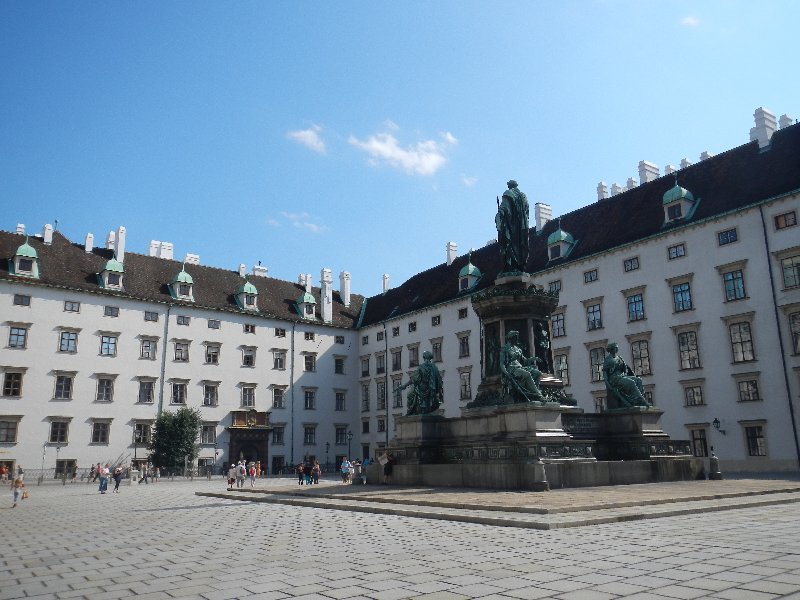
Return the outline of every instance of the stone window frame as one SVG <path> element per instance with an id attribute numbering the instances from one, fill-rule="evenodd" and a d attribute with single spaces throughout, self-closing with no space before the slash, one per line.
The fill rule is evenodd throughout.
<path id="1" fill-rule="evenodd" d="M 242 381 L 237 384 L 240 389 L 240 407 L 251 409 L 256 407 L 257 403 L 257 392 L 258 382 L 248 382 Z M 252 399 L 252 403 L 247 403 L 250 399 L 250 395 Z"/>
<path id="2" fill-rule="evenodd" d="M 645 292 L 648 285 L 645 284 L 619 291 L 624 297 L 625 301 L 627 320 L 628 323 L 643 321 L 647 320 L 647 313 L 645 309 Z M 631 306 L 630 299 L 638 295 L 641 296 L 641 317 L 633 319 L 631 317 L 631 312 L 630 308 Z"/>
<path id="3" fill-rule="evenodd" d="M 734 381 L 736 397 L 736 402 L 748 404 L 758 402 L 763 402 L 764 398 L 761 394 L 762 389 L 761 382 L 761 371 L 752 371 L 748 372 L 731 373 L 731 377 Z M 757 397 L 753 399 L 743 399 L 740 384 L 754 381 Z"/>
<path id="4" fill-rule="evenodd" d="M 270 349 L 270 353 L 273 355 L 272 366 L 272 370 L 277 370 L 282 371 L 286 370 L 286 366 L 288 353 L 288 349 L 274 347 Z"/>
<path id="5" fill-rule="evenodd" d="M 244 368 L 255 368 L 256 366 L 257 353 L 258 347 L 253 345 L 240 345 L 241 357 L 241 366 Z"/>
<path id="6" fill-rule="evenodd" d="M 317 410 L 317 399 L 319 388 L 315 386 L 302 386 L 303 398 L 303 410 Z"/>
<path id="7" fill-rule="evenodd" d="M 272 424 L 272 431 L 270 437 L 270 445 L 276 445 L 281 446 L 285 445 L 285 433 L 287 422 L 276 422 Z"/>
<path id="8" fill-rule="evenodd" d="M 63 311 L 66 312 L 76 313 L 80 313 L 81 305 L 81 301 L 69 300 L 64 300 L 63 305 Z"/>
<path id="9" fill-rule="evenodd" d="M 640 342 L 646 342 L 648 349 L 649 372 L 645 373 L 636 373 L 637 376 L 644 377 L 653 375 L 652 369 L 653 363 L 653 356 L 651 340 L 652 340 L 652 331 L 646 331 L 633 334 L 626 334 L 625 337 L 628 345 L 631 367 L 634 367 L 635 360 L 633 354 L 633 344 Z"/>
<path id="10" fill-rule="evenodd" d="M 623 271 L 626 273 L 634 271 L 640 269 L 640 256 L 636 255 L 623 260 Z"/>
<path id="11" fill-rule="evenodd" d="M 203 388 L 203 395 L 202 406 L 214 407 L 219 405 L 219 388 L 222 381 L 218 381 L 205 379 L 200 382 Z M 209 390 L 214 390 L 213 394 L 209 394 Z M 208 402 L 209 398 L 213 402 Z"/>
<path id="12" fill-rule="evenodd" d="M 334 367 L 334 374 L 339 375 L 345 375 L 346 373 L 347 355 L 335 354 L 333 355 Z"/>
<path id="13" fill-rule="evenodd" d="M 471 330 L 466 330 L 454 333 L 458 340 L 458 347 L 459 349 L 458 358 L 469 358 L 470 356 L 469 340 L 471 335 Z M 466 340 L 466 353 L 463 352 L 464 348 L 464 340 Z"/>
<path id="14" fill-rule="evenodd" d="M 684 258 L 688 255 L 687 247 L 685 242 L 680 242 L 667 247 L 667 255 L 668 261 L 677 260 Z"/>
<path id="15" fill-rule="evenodd" d="M 699 321 L 685 324 L 669 326 L 675 336 L 676 346 L 678 353 L 679 371 L 699 370 L 703 368 L 703 364 L 699 331 L 701 324 Z M 681 367 L 682 361 L 679 336 L 684 333 L 694 333 L 697 349 L 697 366 Z"/>
<path id="16" fill-rule="evenodd" d="M 370 418 L 368 417 L 362 417 L 361 422 L 361 433 L 364 434 L 369 434 L 370 432 Z"/>
<path id="17" fill-rule="evenodd" d="M 218 436 L 217 433 L 218 421 L 209 421 L 203 420 L 200 425 L 199 440 L 199 444 L 203 446 L 212 446 L 216 445 Z M 211 431 L 213 434 L 213 439 L 204 439 L 204 435 L 207 431 Z"/>
<path id="18" fill-rule="evenodd" d="M 602 368 L 606 353 L 606 348 L 609 343 L 607 337 L 606 339 L 596 340 L 589 342 L 583 342 L 589 356 L 590 376 L 590 384 L 603 383 Z M 597 349 L 601 350 L 603 359 L 598 363 L 592 363 L 592 351 Z M 600 368 L 594 368 L 597 364 Z"/>
<path id="19" fill-rule="evenodd" d="M 275 384 L 271 384 L 269 387 L 272 393 L 272 409 L 286 409 L 286 391 L 289 386 L 287 385 Z M 276 399 L 276 393 L 279 400 L 278 402 Z"/>
<path id="20" fill-rule="evenodd" d="M 102 417 L 93 417 L 89 420 L 91 421 L 90 434 L 90 439 L 89 446 L 106 446 L 110 445 L 111 437 L 111 426 L 114 418 Z M 101 440 L 95 441 L 95 432 L 103 432 L 103 428 L 98 428 L 97 425 L 105 425 L 105 440 Z"/>
<path id="21" fill-rule="evenodd" d="M 7 446 L 15 445 L 18 443 L 19 433 L 19 425 L 24 416 L 25 415 L 0 415 L 0 422 L 11 423 L 14 425 L 6 428 L 7 431 L 13 431 L 13 440 L 11 436 L 6 436 L 10 439 L 0 439 L 0 445 Z"/>
<path id="22" fill-rule="evenodd" d="M 48 432 L 47 443 L 49 445 L 59 444 L 64 445 L 69 444 L 69 437 L 71 421 L 73 420 L 73 416 L 66 416 L 61 415 L 57 416 L 48 416 L 47 419 L 49 421 L 50 425 Z M 64 440 L 53 440 L 54 426 L 55 423 L 65 424 L 64 431 Z"/>
<path id="23" fill-rule="evenodd" d="M 362 413 L 371 411 L 371 401 L 370 397 L 371 395 L 370 384 L 371 380 L 367 379 L 360 382 L 360 395 L 361 411 Z"/>
<path id="24" fill-rule="evenodd" d="M 755 328 L 754 330 L 755 311 L 749 311 L 744 313 L 740 313 L 733 315 L 724 315 L 719 318 L 725 323 L 730 344 L 731 354 L 731 364 L 734 365 L 746 363 L 758 362 L 758 356 L 755 346 Z M 750 349 L 752 353 L 752 358 L 747 358 L 737 361 L 731 329 L 734 325 L 747 323 L 750 336 Z"/>
<path id="25" fill-rule="evenodd" d="M 4 323 L 8 328 L 7 344 L 5 348 L 12 350 L 23 350 L 27 349 L 31 328 L 34 323 L 13 321 L 7 321 Z M 24 339 L 22 345 L 11 345 L 12 333 L 13 329 L 24 330 Z"/>
<path id="26" fill-rule="evenodd" d="M 420 342 L 414 342 L 406 345 L 408 352 L 409 359 L 408 362 L 408 367 L 413 368 L 419 366 L 420 362 L 420 352 L 419 354 Z"/>
<path id="27" fill-rule="evenodd" d="M 590 393 L 593 399 L 594 408 L 596 413 L 601 413 L 607 411 L 607 391 L 604 389 L 600 390 L 591 390 Z"/>
<path id="28" fill-rule="evenodd" d="M 159 336 L 143 335 L 139 334 L 137 337 L 140 343 L 139 354 L 139 360 L 151 360 L 153 361 L 157 359 Z M 151 346 L 150 356 L 145 356 L 145 343 Z"/>
<path id="29" fill-rule="evenodd" d="M 114 401 L 115 389 L 115 384 L 118 374 L 104 373 L 94 373 L 93 376 L 97 382 L 96 386 L 94 402 L 102 403 L 106 404 Z M 107 400 L 100 399 L 100 391 L 101 381 L 111 381 L 111 398 Z"/>
<path id="30" fill-rule="evenodd" d="M 595 282 L 599 280 L 599 272 L 597 267 L 596 267 L 583 272 L 584 284 L 590 284 Z"/>
<path id="31" fill-rule="evenodd" d="M 181 338 L 173 338 L 171 341 L 173 345 L 173 362 L 186 363 L 190 362 L 190 351 L 192 340 Z M 185 345 L 185 358 L 178 358 L 179 354 L 179 344 L 181 347 L 181 351 Z"/>
<path id="32" fill-rule="evenodd" d="M 382 375 L 386 373 L 387 369 L 386 358 L 386 352 L 382 350 L 375 353 L 375 357 L 376 375 Z"/>
<path id="33" fill-rule="evenodd" d="M 692 287 L 694 272 L 691 272 L 664 279 L 669 289 L 673 314 L 685 313 L 696 310 L 696 305 Z M 675 286 L 684 284 L 688 284 L 689 303 L 689 307 L 685 308 L 679 309 L 676 301 L 675 292 Z"/>
<path id="34" fill-rule="evenodd" d="M 721 278 L 724 303 L 734 302 L 749 299 L 747 292 L 744 275 L 748 259 L 744 259 L 716 266 L 715 267 Z M 742 278 L 742 289 L 743 295 L 740 297 L 729 298 L 725 280 L 725 276 L 728 274 L 737 272 L 741 272 Z"/>
<path id="35" fill-rule="evenodd" d="M 548 290 L 550 293 L 557 292 L 561 293 L 562 287 L 562 279 L 557 279 L 552 281 L 548 282 Z"/>
<path id="36" fill-rule="evenodd" d="M 788 338 L 790 345 L 790 355 L 795 356 L 800 355 L 800 301 L 783 305 L 779 307 L 786 316 L 786 323 Z"/>
<path id="37" fill-rule="evenodd" d="M 188 386 L 191 380 L 184 378 L 169 378 L 170 389 L 169 404 L 176 406 L 188 406 Z M 175 402 L 177 390 L 182 389 L 177 386 L 183 386 L 184 393 L 183 398 L 183 402 Z"/>
<path id="38" fill-rule="evenodd" d="M 458 367 L 457 370 L 459 378 L 459 399 L 462 401 L 467 401 L 471 400 L 473 396 L 472 391 L 472 382 L 471 377 L 472 369 L 472 365 L 468 365 L 466 366 Z M 466 389 L 464 383 L 466 374 Z"/>
<path id="39" fill-rule="evenodd" d="M 83 328 L 68 326 L 58 326 L 56 329 L 58 333 L 57 353 L 62 354 L 77 354 L 78 350 L 78 342 Z M 63 339 L 64 334 L 74 334 L 74 349 L 62 349 L 64 338 Z"/>
<path id="40" fill-rule="evenodd" d="M 402 371 L 402 346 L 397 346 L 389 349 L 391 360 L 391 371 L 394 372 Z"/>
<path id="41" fill-rule="evenodd" d="M 387 407 L 388 397 L 388 388 L 387 381 L 385 377 L 376 378 L 376 411 L 385 411 Z"/>
<path id="42" fill-rule="evenodd" d="M 156 393 L 155 385 L 157 381 L 157 377 L 149 376 L 136 376 L 135 378 L 138 382 L 138 386 L 136 400 L 136 404 L 154 404 Z M 151 393 L 149 400 L 143 401 L 141 400 L 142 394 L 142 383 L 151 383 L 150 389 Z"/>
<path id="43" fill-rule="evenodd" d="M 567 305 L 562 305 L 555 308 L 550 315 L 550 327 L 553 338 L 566 337 L 566 319 L 565 314 L 567 309 Z M 553 319 L 560 316 L 561 329 L 559 330 L 555 325 Z"/>
<path id="44" fill-rule="evenodd" d="M 586 317 L 586 331 L 596 331 L 604 328 L 603 323 L 603 318 L 602 316 L 604 295 L 591 298 L 580 301 L 584 308 L 584 313 Z M 599 315 L 599 319 L 590 321 L 589 317 L 590 315 L 589 310 L 595 306 L 598 307 L 597 314 Z M 594 326 L 590 325 L 595 322 Z"/>
<path id="45" fill-rule="evenodd" d="M 305 422 L 301 425 L 303 429 L 303 446 L 317 446 L 316 438 L 316 434 L 319 423 L 305 423 Z"/>
<path id="46" fill-rule="evenodd" d="M 392 383 L 391 388 L 392 404 L 392 408 L 401 408 L 403 405 L 403 401 L 402 392 L 398 389 L 401 384 L 402 386 L 403 373 L 390 376 L 391 381 Z"/>
<path id="47" fill-rule="evenodd" d="M 215 341 L 205 341 L 200 345 L 204 346 L 204 365 L 219 365 L 220 358 L 221 354 L 221 349 L 222 343 Z M 214 355 L 209 353 L 214 349 L 216 349 L 216 360 L 209 360 L 209 358 Z"/>
<path id="48" fill-rule="evenodd" d="M 708 435 L 711 424 L 708 422 L 695 422 L 683 424 L 689 434 L 689 439 L 693 455 L 698 458 L 705 458 L 709 456 L 709 452 Z M 702 431 L 704 435 L 695 437 L 692 433 L 696 431 Z M 695 442 L 701 442 L 701 448 L 702 452 L 698 453 L 698 448 Z"/>
<path id="49" fill-rule="evenodd" d="M 737 421 L 741 427 L 742 435 L 744 439 L 744 447 L 747 453 L 747 459 L 763 460 L 769 458 L 767 427 L 767 419 L 745 419 Z M 748 434 L 748 429 L 758 427 L 761 429 L 761 435 L 756 438 L 764 441 L 760 444 L 764 453 L 752 454 L 752 448 L 750 444 L 750 437 Z"/>
<path id="50" fill-rule="evenodd" d="M 773 226 L 775 231 L 781 231 L 781 230 L 797 226 L 797 214 L 795 210 L 792 210 L 773 215 L 772 220 Z M 778 220 L 782 218 L 782 222 Z"/>
<path id="51" fill-rule="evenodd" d="M 370 377 L 370 364 L 371 354 L 366 354 L 368 355 L 363 355 L 359 357 L 360 371 L 361 377 Z"/>
<path id="52" fill-rule="evenodd" d="M 334 412 L 347 412 L 347 394 L 348 390 L 343 388 L 334 388 L 333 392 L 334 396 Z"/>
<path id="53" fill-rule="evenodd" d="M 732 227 L 728 227 L 717 231 L 715 233 L 717 239 L 718 247 L 727 246 L 738 243 L 740 239 L 737 225 Z M 727 239 L 731 236 L 724 234 L 729 234 L 732 232 L 733 234 L 733 240 Z"/>
<path id="54" fill-rule="evenodd" d="M 430 338 L 431 352 L 433 356 L 432 362 L 437 363 L 443 362 L 443 337 L 437 337 L 433 338 Z M 438 344 L 438 352 L 436 350 Z"/>
<path id="55" fill-rule="evenodd" d="M 61 401 L 68 402 L 75 399 L 75 390 L 76 376 L 79 371 L 55 369 L 52 372 L 54 376 L 53 401 Z M 59 378 L 64 378 L 69 380 L 69 392 L 68 397 L 58 396 L 59 382 Z"/>
<path id="56" fill-rule="evenodd" d="M 796 282 L 792 285 L 787 285 L 783 264 L 782 264 L 784 260 L 793 259 L 796 261 L 800 262 L 800 245 L 787 248 L 772 252 L 772 256 L 777 262 L 776 268 L 778 273 L 780 273 L 781 291 L 785 291 L 797 289 L 800 285 L 800 276 L 796 277 Z M 796 266 L 795 269 L 800 269 L 800 266 Z"/>
<path id="57" fill-rule="evenodd" d="M 96 333 L 100 338 L 100 347 L 98 352 L 98 356 L 109 357 L 113 358 L 118 355 L 121 333 L 117 331 L 110 331 L 100 330 Z M 113 352 L 104 352 L 104 348 L 113 348 Z"/>
<path id="58" fill-rule="evenodd" d="M 699 406 L 709 406 L 706 400 L 705 385 L 706 382 L 705 377 L 699 377 L 688 379 L 678 380 L 678 382 L 681 386 L 682 390 L 683 402 L 682 406 L 685 408 L 691 408 Z M 689 403 L 689 391 L 691 390 L 699 390 L 700 398 L 700 402 Z M 692 396 L 697 392 L 692 391 Z"/>
<path id="59" fill-rule="evenodd" d="M 570 355 L 571 347 L 570 345 L 552 349 L 553 359 L 553 367 L 554 375 L 560 379 L 561 379 L 565 386 L 566 387 L 570 385 Z M 564 356 L 566 360 L 566 364 L 567 380 L 565 381 L 561 376 L 560 371 L 558 368 L 559 365 L 557 357 Z"/>

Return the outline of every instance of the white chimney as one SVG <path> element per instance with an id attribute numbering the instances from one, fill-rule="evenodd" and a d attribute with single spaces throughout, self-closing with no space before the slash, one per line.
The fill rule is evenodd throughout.
<path id="1" fill-rule="evenodd" d="M 159 254 L 159 250 L 161 242 L 156 240 L 150 240 L 148 255 L 152 257 L 157 257 Z"/>
<path id="2" fill-rule="evenodd" d="M 200 259 L 199 255 L 190 253 L 186 253 L 184 261 L 186 264 L 199 265 L 200 263 Z"/>
<path id="3" fill-rule="evenodd" d="M 383 279 L 382 277 L 383 285 L 383 293 L 386 293 L 390 288 L 390 276 L 387 274 L 383 274 Z"/>
<path id="4" fill-rule="evenodd" d="M 451 241 L 447 243 L 446 247 L 447 265 L 451 265 L 457 256 L 457 244 Z M 384 280 L 389 276 L 384 275 Z"/>
<path id="5" fill-rule="evenodd" d="M 308 293 L 312 293 L 313 283 L 312 275 L 310 274 L 306 274 L 305 279 L 305 291 Z"/>
<path id="6" fill-rule="evenodd" d="M 115 247 L 116 234 L 114 231 L 110 231 L 107 236 L 106 241 L 106 249 L 111 249 L 112 251 Z"/>
<path id="7" fill-rule="evenodd" d="M 21 223 L 18 223 L 16 227 L 16 233 L 20 235 L 25 235 L 25 225 Z"/>
<path id="8" fill-rule="evenodd" d="M 612 184 L 611 189 L 611 195 L 612 197 L 622 193 L 622 189 L 616 182 Z"/>
<path id="9" fill-rule="evenodd" d="M 788 114 L 785 114 L 780 116 L 779 122 L 780 128 L 783 129 L 792 125 L 793 124 L 793 120 L 792 119 Z"/>
<path id="10" fill-rule="evenodd" d="M 660 175 L 658 166 L 651 162 L 642 160 L 638 163 L 639 179 L 642 184 L 656 180 Z"/>
<path id="11" fill-rule="evenodd" d="M 601 201 L 609 198 L 609 192 L 608 185 L 604 181 L 600 181 L 597 185 L 597 201 Z"/>
<path id="12" fill-rule="evenodd" d="M 253 266 L 252 270 L 253 276 L 266 278 L 268 275 L 268 268 L 259 264 L 254 266 Z"/>
<path id="13" fill-rule="evenodd" d="M 92 233 L 87 233 L 85 240 L 85 252 L 87 253 L 91 253 L 93 249 L 94 243 L 94 237 Z"/>
<path id="14" fill-rule="evenodd" d="M 169 242 L 161 242 L 159 253 L 160 258 L 168 260 L 173 260 L 173 244 Z"/>
<path id="15" fill-rule="evenodd" d="M 124 262 L 125 249 L 126 241 L 126 228 L 123 226 L 119 226 L 116 236 L 116 250 L 115 252 L 116 258 L 120 263 Z"/>
<path id="16" fill-rule="evenodd" d="M 486 246 L 488 246 L 497 243 L 497 239 L 496 238 L 492 238 L 486 242 Z"/>
<path id="17" fill-rule="evenodd" d="M 245 277 L 246 271 L 246 265 L 242 263 L 240 263 L 238 267 L 238 273 L 240 277 Z"/>
<path id="18" fill-rule="evenodd" d="M 707 159 L 713 157 L 713 154 L 712 154 L 707 151 L 703 151 L 700 156 L 700 160 L 702 161 Z"/>
<path id="19" fill-rule="evenodd" d="M 351 274 L 345 270 L 340 273 L 340 296 L 344 306 L 348 307 L 350 306 L 351 286 Z"/>
<path id="20" fill-rule="evenodd" d="M 680 169 L 684 169 L 692 165 L 692 164 L 687 158 L 683 158 L 680 163 Z"/>
<path id="21" fill-rule="evenodd" d="M 634 189 L 638 184 L 636 180 L 634 178 L 630 177 L 627 181 L 626 187 L 625 189 L 626 191 Z"/>
<path id="22" fill-rule="evenodd" d="M 664 174 L 667 175 L 671 174 L 677 171 L 677 169 L 674 165 L 668 164 L 667 163 L 664 170 Z"/>
<path id="23" fill-rule="evenodd" d="M 321 270 L 320 282 L 321 280 L 321 292 L 320 296 L 321 306 L 321 315 L 323 322 L 329 323 L 332 322 L 332 311 L 333 307 L 332 300 L 332 271 L 326 267 Z"/>
<path id="24" fill-rule="evenodd" d="M 764 148 L 768 145 L 773 134 L 777 129 L 777 122 L 774 114 L 763 107 L 760 107 L 754 111 L 755 127 L 750 130 L 750 141 L 757 140 L 760 148 Z"/>
<path id="25" fill-rule="evenodd" d="M 547 222 L 552 219 L 552 208 L 549 204 L 538 202 L 534 206 L 534 215 L 536 230 L 540 232 Z"/>
<path id="26" fill-rule="evenodd" d="M 43 233 L 42 235 L 44 243 L 48 245 L 52 244 L 53 236 L 53 226 L 50 224 L 45 224 L 43 229 Z"/>

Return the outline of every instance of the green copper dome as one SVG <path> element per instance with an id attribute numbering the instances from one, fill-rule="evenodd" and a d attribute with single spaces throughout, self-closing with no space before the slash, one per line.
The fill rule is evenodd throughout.
<path id="1" fill-rule="evenodd" d="M 114 258 L 111 258 L 106 264 L 104 270 L 106 271 L 120 273 L 124 273 L 124 268 L 122 264 Z"/>
<path id="2" fill-rule="evenodd" d="M 565 242 L 570 244 L 574 244 L 574 239 L 572 235 L 564 231 L 560 227 L 550 235 L 547 240 L 547 245 L 550 246 L 555 245 L 561 242 Z"/>
<path id="3" fill-rule="evenodd" d="M 172 284 L 176 284 L 179 283 L 193 285 L 193 278 L 185 270 L 185 266 L 172 280 Z"/>
<path id="4" fill-rule="evenodd" d="M 681 200 L 687 200 L 691 202 L 694 202 L 693 194 L 689 191 L 679 186 L 676 181 L 674 186 L 663 195 L 663 203 L 664 205 Z"/>
<path id="5" fill-rule="evenodd" d="M 297 303 L 300 304 L 316 304 L 316 300 L 312 294 L 308 292 L 306 292 L 298 298 Z"/>
<path id="6" fill-rule="evenodd" d="M 480 277 L 482 274 L 480 270 L 469 261 L 459 272 L 459 278 L 470 276 Z"/>
<path id="7" fill-rule="evenodd" d="M 18 248 L 15 254 L 17 256 L 34 259 L 38 259 L 38 255 L 36 250 L 28 244 L 27 238 L 26 242 L 20 246 Z"/>
<path id="8" fill-rule="evenodd" d="M 238 293 L 257 295 L 258 291 L 254 285 L 248 281 L 246 281 L 239 287 Z"/>

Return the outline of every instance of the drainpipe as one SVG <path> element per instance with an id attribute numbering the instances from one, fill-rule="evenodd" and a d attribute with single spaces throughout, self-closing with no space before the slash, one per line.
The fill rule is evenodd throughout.
<path id="1" fill-rule="evenodd" d="M 791 394 L 786 355 L 785 351 L 780 318 L 772 263 L 770 258 L 771 254 L 768 239 L 766 222 L 763 211 L 763 205 L 759 206 L 766 252 L 766 256 L 773 300 L 773 304 L 776 327 L 778 335 L 785 389 L 788 403 L 797 457 L 799 467 L 800 465 L 800 445 Z"/>
<path id="2" fill-rule="evenodd" d="M 165 379 L 166 361 L 169 325 L 172 303 L 169 303 L 167 309 L 163 332 L 162 354 L 160 372 L 159 398 L 157 416 L 161 415 L 163 408 L 164 391 Z"/>
<path id="3" fill-rule="evenodd" d="M 295 331 L 296 323 L 292 323 L 290 349 L 290 449 L 290 456 L 291 466 L 295 466 L 294 457 L 294 432 L 295 428 L 294 419 L 295 406 L 294 399 L 294 372 L 295 350 Z"/>
<path id="4" fill-rule="evenodd" d="M 389 364 L 388 337 L 386 323 L 385 321 L 381 324 L 383 325 L 385 348 L 385 367 L 386 367 L 384 380 L 385 408 L 386 412 L 385 431 L 385 441 L 386 447 L 388 450 L 389 436 L 390 412 L 390 392 L 388 384 L 389 379 L 388 375 L 389 371 Z"/>

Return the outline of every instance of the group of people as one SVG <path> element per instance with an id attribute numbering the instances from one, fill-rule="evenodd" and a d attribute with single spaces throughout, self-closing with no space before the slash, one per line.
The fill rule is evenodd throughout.
<path id="1" fill-rule="evenodd" d="M 319 461 L 313 461 L 308 460 L 300 463 L 295 467 L 295 471 L 298 477 L 298 485 L 306 485 L 319 484 L 319 481 L 322 471 Z"/>
<path id="2" fill-rule="evenodd" d="M 13 500 L 12 508 L 15 508 L 20 499 L 24 499 L 28 497 L 28 494 L 24 484 L 24 470 L 20 467 L 17 468 L 17 472 L 15 477 L 12 469 L 4 465 L 0 465 L 0 481 L 7 483 L 11 478 L 11 485 Z"/>
<path id="3" fill-rule="evenodd" d="M 236 463 L 231 463 L 229 468 L 227 481 L 229 489 L 233 489 L 234 485 L 238 488 L 244 487 L 245 480 L 249 477 L 251 487 L 255 487 L 255 480 L 261 476 L 261 471 L 260 462 L 252 462 L 248 465 L 243 459 Z"/>
<path id="4" fill-rule="evenodd" d="M 97 463 L 92 469 L 90 473 L 89 482 L 99 481 L 98 491 L 102 494 L 107 494 L 109 479 L 113 479 L 115 483 L 113 493 L 119 493 L 119 486 L 124 475 L 124 470 L 121 464 L 118 464 L 112 469 L 109 462 L 104 465 Z"/>
<path id="5" fill-rule="evenodd" d="M 340 466 L 342 481 L 345 484 L 361 483 L 366 485 L 366 468 L 369 464 L 369 458 L 360 461 L 356 459 L 351 462 L 347 457 L 344 457 Z"/>

